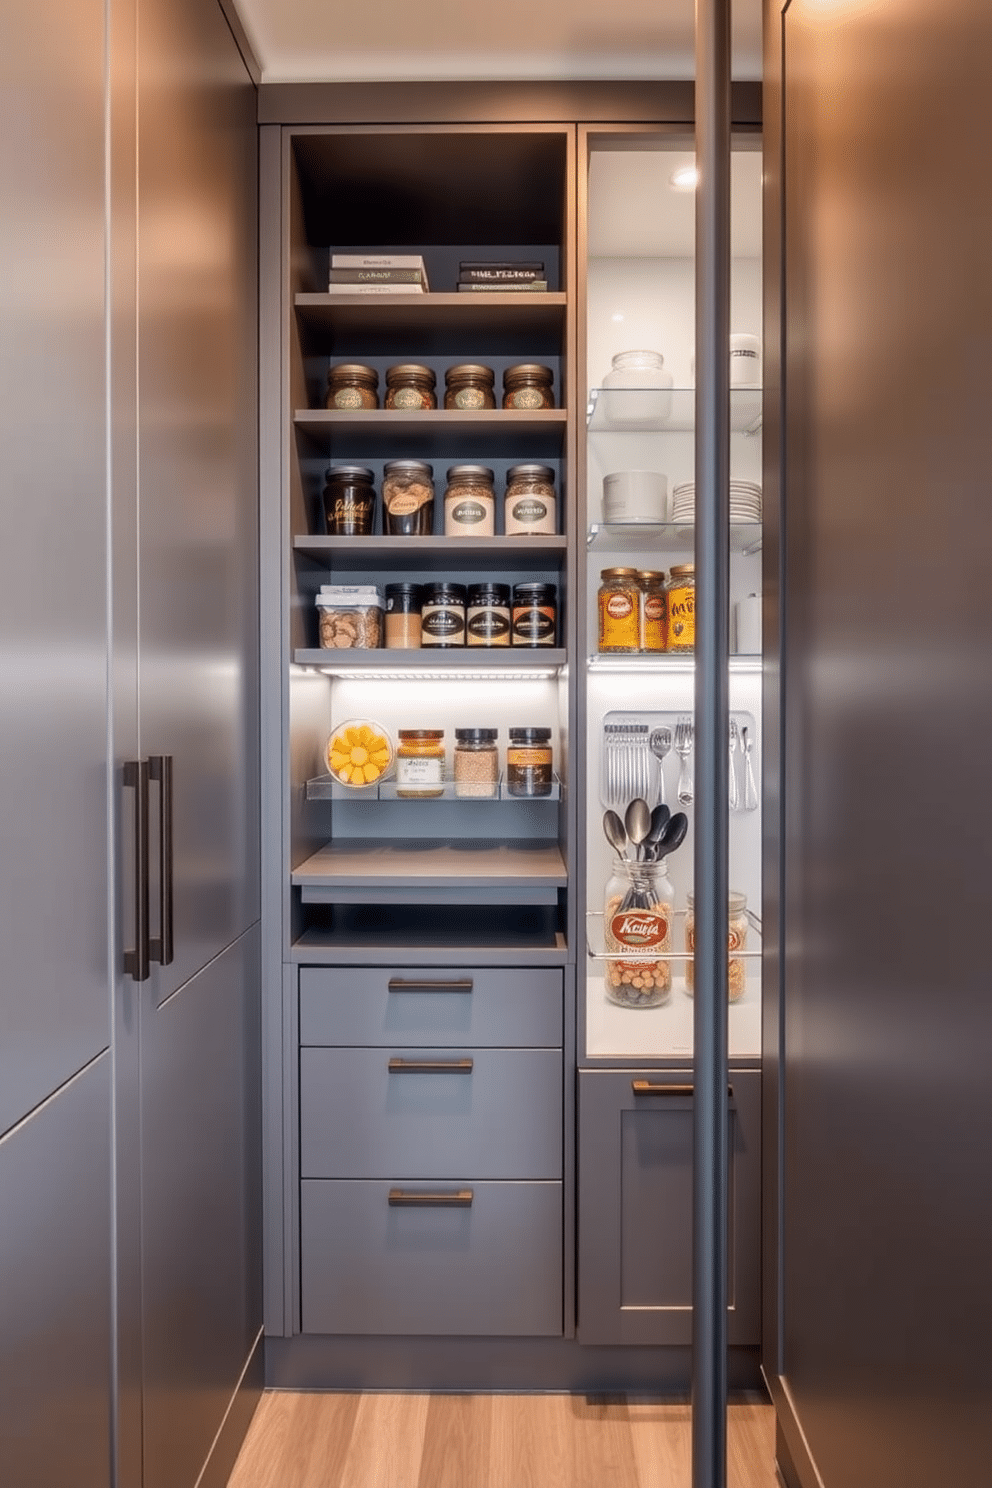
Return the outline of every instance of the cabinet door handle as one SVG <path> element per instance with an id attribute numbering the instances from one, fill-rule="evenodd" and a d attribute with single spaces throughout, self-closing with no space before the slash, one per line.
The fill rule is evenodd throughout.
<path id="1" fill-rule="evenodd" d="M 173 960 L 174 937 L 173 902 L 173 756 L 150 756 L 148 763 L 149 778 L 159 784 L 159 835 L 160 937 L 149 940 L 149 959 L 168 966 Z"/>
<path id="2" fill-rule="evenodd" d="M 389 1190 L 388 1205 L 394 1207 L 471 1207 L 475 1192 L 471 1189 L 445 1190 L 426 1192 L 414 1192 L 394 1188 Z"/>
<path id="3" fill-rule="evenodd" d="M 473 978 L 464 978 L 443 980 L 439 979 L 416 979 L 390 978 L 387 989 L 391 993 L 415 993 L 424 994 L 437 992 L 448 993 L 471 993 L 473 989 Z"/>
<path id="4" fill-rule="evenodd" d="M 143 759 L 124 762 L 123 771 L 123 786 L 135 789 L 134 826 L 133 843 L 134 853 L 134 950 L 124 950 L 123 961 L 124 971 L 139 983 L 149 978 L 148 899 L 148 793 L 149 771 L 148 762 Z"/>
<path id="5" fill-rule="evenodd" d="M 388 1062 L 389 1073 L 459 1074 L 471 1074 L 474 1063 L 473 1058 L 467 1058 L 447 1060 L 431 1059 L 418 1060 L 414 1059 L 390 1058 Z"/>
<path id="6" fill-rule="evenodd" d="M 635 1097 L 646 1096 L 693 1097 L 695 1087 L 691 1084 L 667 1084 L 653 1082 L 641 1079 L 632 1081 L 632 1091 Z M 728 1098 L 733 1098 L 733 1085 L 728 1085 Z"/>

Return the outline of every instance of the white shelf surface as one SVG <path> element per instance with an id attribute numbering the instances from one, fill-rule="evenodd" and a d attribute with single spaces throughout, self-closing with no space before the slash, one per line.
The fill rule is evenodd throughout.
<path id="1" fill-rule="evenodd" d="M 673 985 L 668 1002 L 654 1008 L 624 1008 L 610 1002 L 606 996 L 603 976 L 594 974 L 588 976 L 586 992 L 586 1057 L 590 1059 L 629 1059 L 635 1061 L 691 1058 L 693 1050 L 693 1021 L 694 999 L 684 992 L 684 975 L 679 973 L 677 961 L 672 957 Z M 761 985 L 760 970 L 758 964 L 747 977 L 744 997 L 728 1008 L 728 1052 L 731 1060 L 758 1060 L 761 1052 Z"/>
<path id="2" fill-rule="evenodd" d="M 654 432 L 659 433 L 691 432 L 695 426 L 695 388 L 590 388 L 588 408 L 588 428 L 590 433 Z M 762 410 L 762 390 L 760 386 L 737 386 L 730 389 L 730 432 L 755 435 L 761 430 Z"/>
<path id="3" fill-rule="evenodd" d="M 617 523 L 595 522 L 590 525 L 587 538 L 587 545 L 591 551 L 603 553 L 625 553 L 648 550 L 693 553 L 695 541 L 695 524 L 691 522 L 639 522 Z M 731 522 L 729 530 L 730 552 L 750 555 L 759 552 L 762 545 L 762 523 L 758 521 Z"/>

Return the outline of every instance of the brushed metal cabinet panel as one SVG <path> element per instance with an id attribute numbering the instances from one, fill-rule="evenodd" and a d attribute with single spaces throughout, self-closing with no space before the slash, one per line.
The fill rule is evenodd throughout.
<path id="1" fill-rule="evenodd" d="M 111 1298 L 110 1055 L 104 1053 L 0 1143 L 0 1451 L 0 1482 L 12 1488 L 106 1488 L 110 1481 L 111 1358 Z"/>
<path id="2" fill-rule="evenodd" d="M 0 735 L 3 763 L 0 798 L 0 1132 L 8 1128 L 109 1044 L 107 873 L 107 478 L 105 454 L 104 6 L 91 0 L 68 9 L 57 0 L 6 9 L 0 63 L 4 124 L 0 134 L 0 323 Z"/>
<path id="3" fill-rule="evenodd" d="M 142 1010 L 141 1082 L 143 1153 L 142 1234 L 144 1394 L 144 1488 L 173 1488 L 194 1484 L 220 1426 L 261 1323 L 261 1291 L 259 1271 L 260 1032 L 259 935 L 255 926 L 159 1009 L 148 1000 Z"/>
<path id="4" fill-rule="evenodd" d="M 684 1072 L 580 1071 L 579 1088 L 578 1335 L 585 1343 L 688 1344 L 692 1333 L 692 1243 L 693 1117 L 691 1096 L 634 1096 L 632 1078 L 645 1078 L 656 1084 L 685 1082 Z M 760 1335 L 760 1074 L 734 1070 L 729 1116 L 728 1339 L 732 1345 L 756 1344 Z"/>
<path id="5" fill-rule="evenodd" d="M 471 1207 L 391 1207 L 387 1183 L 306 1181 L 301 1187 L 302 1327 L 307 1333 L 560 1336 L 562 1329 L 562 1190 L 557 1183 L 458 1183 L 473 1194 Z"/>
<path id="6" fill-rule="evenodd" d="M 138 389 L 141 753 L 174 756 L 175 962 L 157 974 L 160 1000 L 184 982 L 259 916 L 257 464 L 257 149 L 254 91 L 218 5 L 194 0 L 141 0 L 138 34 Z"/>
<path id="7" fill-rule="evenodd" d="M 481 1179 L 561 1179 L 562 1156 L 562 1060 L 560 1052 L 547 1050 L 304 1049 L 300 1056 L 301 1173 L 302 1177 L 414 1179 L 450 1178 L 469 1173 Z M 471 1073 L 389 1072 L 390 1058 L 415 1060 L 436 1055 L 440 1059 L 471 1058 Z"/>
<path id="8" fill-rule="evenodd" d="M 300 970 L 300 1039 L 302 1044 L 368 1045 L 373 1044 L 442 1045 L 561 1047 L 563 1032 L 563 976 L 559 970 L 541 969 L 354 967 L 349 969 L 305 967 Z M 413 990 L 417 985 L 432 981 L 448 985 L 449 990 Z M 470 990 L 450 990 L 451 983 L 470 981 Z M 390 982 L 406 983 L 411 990 L 390 990 Z"/>

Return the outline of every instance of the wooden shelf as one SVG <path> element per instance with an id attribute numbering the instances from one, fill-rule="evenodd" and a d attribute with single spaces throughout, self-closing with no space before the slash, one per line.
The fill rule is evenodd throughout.
<path id="1" fill-rule="evenodd" d="M 300 889 L 303 903 L 364 903 L 374 896 L 379 903 L 443 903 L 528 904 L 556 903 L 558 891 L 568 883 L 565 865 L 559 846 L 544 839 L 468 839 L 455 842 L 447 839 L 345 839 L 328 843 L 300 864 L 292 874 L 292 884 Z"/>
<path id="2" fill-rule="evenodd" d="M 560 569 L 565 557 L 568 540 L 563 536 L 502 536 L 478 539 L 436 536 L 424 537 L 401 537 L 386 535 L 367 537 L 315 536 L 297 536 L 293 541 L 293 550 L 329 568 L 367 572 L 371 569 L 398 571 L 427 571 L 436 565 L 437 571 L 472 570 L 499 572 L 516 570 L 530 572 Z"/>
<path id="3" fill-rule="evenodd" d="M 568 417 L 567 410 L 426 410 L 414 413 L 403 410 L 336 410 L 316 409 L 295 411 L 294 426 L 328 454 L 333 450 L 336 457 L 351 451 L 366 458 L 397 456 L 448 461 L 471 456 L 523 460 L 534 458 L 558 459 L 563 451 Z"/>

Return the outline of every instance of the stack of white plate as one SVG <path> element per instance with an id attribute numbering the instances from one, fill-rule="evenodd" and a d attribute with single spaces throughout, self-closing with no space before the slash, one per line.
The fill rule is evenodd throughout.
<path id="1" fill-rule="evenodd" d="M 762 514 L 762 491 L 760 483 L 731 479 L 729 492 L 730 512 L 730 522 L 735 523 L 760 522 Z M 674 485 L 672 489 L 672 519 L 676 522 L 692 523 L 694 519 L 695 491 L 695 481 L 686 481 Z"/>

